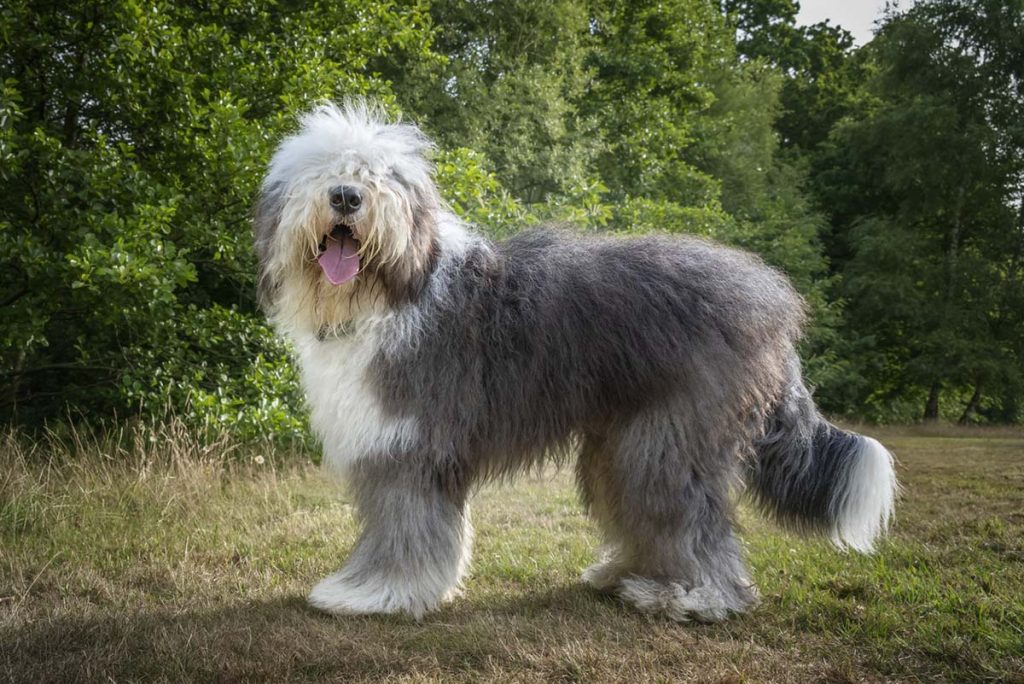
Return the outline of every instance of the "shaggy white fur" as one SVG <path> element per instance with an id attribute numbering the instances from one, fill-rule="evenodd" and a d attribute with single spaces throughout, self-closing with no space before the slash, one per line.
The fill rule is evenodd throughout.
<path id="1" fill-rule="evenodd" d="M 368 454 L 384 454 L 407 447 L 416 441 L 418 428 L 415 418 L 390 416 L 382 410 L 374 389 L 367 376 L 369 366 L 378 351 L 380 329 L 387 324 L 383 317 L 372 317 L 354 324 L 355 330 L 344 336 L 330 335 L 321 340 L 309 335 L 296 345 L 313 428 L 324 446 L 325 464 L 343 471 L 353 460 Z"/>
<path id="2" fill-rule="evenodd" d="M 865 437 L 850 474 L 844 500 L 841 504 L 832 535 L 833 542 L 840 547 L 849 547 L 861 552 L 867 553 L 872 551 L 874 542 L 887 528 L 892 518 L 895 496 L 899 492 L 891 453 L 874 438 Z"/>
<path id="3" fill-rule="evenodd" d="M 418 619 L 426 613 L 437 609 L 439 605 L 461 594 L 463 580 L 468 569 L 472 548 L 473 532 L 467 508 L 464 516 L 461 537 L 461 551 L 454 563 L 394 569 L 390 573 L 364 572 L 364 568 L 348 566 L 328 576 L 315 585 L 308 597 L 310 604 L 323 611 L 337 615 L 391 613 L 405 612 Z"/>

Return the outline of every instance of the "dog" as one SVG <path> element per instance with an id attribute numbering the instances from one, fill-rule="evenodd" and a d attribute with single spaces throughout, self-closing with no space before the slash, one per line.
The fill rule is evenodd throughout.
<path id="1" fill-rule="evenodd" d="M 466 502 L 477 485 L 573 455 L 582 502 L 605 536 L 596 564 L 582 574 L 586 582 L 643 610 L 678 620 L 719 621 L 754 606 L 757 599 L 732 523 L 735 495 L 741 484 L 760 508 L 791 529 L 829 534 L 837 545 L 867 552 L 890 522 L 897 486 L 890 453 L 874 439 L 843 431 L 821 417 L 803 380 L 796 349 L 805 317 L 803 302 L 784 276 L 752 255 L 693 237 L 585 235 L 562 229 L 532 229 L 492 243 L 454 215 L 439 196 L 429 160 L 431 141 L 414 125 L 388 120 L 377 107 L 359 101 L 319 107 L 302 117 L 298 131 L 283 141 L 271 159 L 254 213 L 260 300 L 273 324 L 295 347 L 314 431 L 322 443 L 325 463 L 343 473 L 350 485 L 362 531 L 344 567 L 315 585 L 308 599 L 314 607 L 333 614 L 407 613 L 418 619 L 458 593 L 469 564 L 473 536 Z"/>

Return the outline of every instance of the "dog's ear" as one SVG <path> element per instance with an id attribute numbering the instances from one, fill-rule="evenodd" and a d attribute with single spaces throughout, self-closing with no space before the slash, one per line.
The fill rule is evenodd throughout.
<path id="1" fill-rule="evenodd" d="M 439 241 L 437 219 L 440 209 L 440 199 L 436 187 L 432 183 L 420 188 L 414 193 L 412 233 L 410 237 L 410 250 L 413 258 L 408 279 L 409 296 L 412 300 L 425 288 L 430 275 L 435 269 L 439 256 Z"/>
<path id="2" fill-rule="evenodd" d="M 435 187 L 431 184 L 418 186 L 403 180 L 396 174 L 396 178 L 403 186 L 403 190 L 409 199 L 409 209 L 411 213 L 411 222 L 408 246 L 403 257 L 379 272 L 378 275 L 392 305 L 396 306 L 418 299 L 428 283 L 430 274 L 436 269 L 440 251 L 438 228 L 436 220 L 439 210 L 439 199 Z"/>
<path id="3" fill-rule="evenodd" d="M 258 261 L 257 300 L 266 311 L 272 305 L 278 286 L 277 280 L 271 270 L 270 265 L 273 259 L 274 245 L 280 222 L 282 211 L 285 201 L 285 183 L 279 182 L 264 183 L 256 203 L 254 215 L 254 229 L 255 249 Z"/>

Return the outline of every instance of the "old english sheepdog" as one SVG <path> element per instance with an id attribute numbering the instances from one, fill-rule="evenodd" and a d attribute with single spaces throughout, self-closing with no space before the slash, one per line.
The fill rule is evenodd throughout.
<path id="1" fill-rule="evenodd" d="M 428 139 L 413 125 L 389 121 L 372 105 L 322 106 L 302 118 L 298 132 L 283 141 L 270 163 L 257 207 L 255 229 L 261 299 L 275 327 L 293 342 L 315 429 L 328 463 L 348 479 L 363 530 L 343 568 L 319 582 L 308 597 L 313 606 L 333 614 L 405 613 L 420 617 L 457 593 L 469 565 L 472 536 L 467 500 L 478 484 L 573 454 L 582 501 L 605 535 L 597 564 L 583 572 L 584 581 L 645 611 L 680 620 L 717 621 L 751 606 L 757 599 L 732 525 L 734 496 L 741 482 L 760 508 L 799 531 L 825 532 L 839 545 L 867 552 L 890 520 L 896 484 L 890 453 L 873 439 L 840 430 L 822 418 L 804 384 L 795 346 L 801 334 L 803 303 L 786 278 L 753 256 L 700 239 L 674 236 L 615 237 L 536 228 L 495 243 L 477 234 L 447 208 L 433 182 Z"/>

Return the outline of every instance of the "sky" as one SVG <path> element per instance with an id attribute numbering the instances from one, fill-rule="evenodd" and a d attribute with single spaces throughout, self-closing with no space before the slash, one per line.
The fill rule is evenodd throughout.
<path id="1" fill-rule="evenodd" d="M 809 25 L 828 19 L 831 24 L 841 26 L 852 33 L 858 47 L 872 39 L 873 22 L 882 16 L 885 0 L 800 0 L 800 11 L 798 15 L 798 24 Z M 912 3 L 904 0 L 898 4 L 904 8 Z"/>

